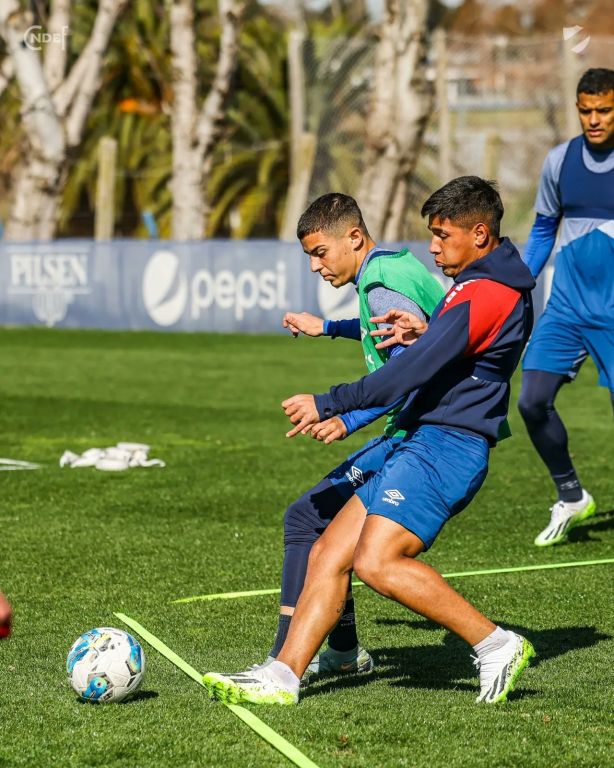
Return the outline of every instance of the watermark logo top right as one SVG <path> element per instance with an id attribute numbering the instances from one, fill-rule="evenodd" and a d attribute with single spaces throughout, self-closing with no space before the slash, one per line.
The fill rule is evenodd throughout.
<path id="1" fill-rule="evenodd" d="M 563 28 L 563 40 L 566 42 L 576 37 L 579 33 L 583 31 L 583 27 L 576 24 L 575 26 Z M 588 35 L 577 42 L 571 47 L 571 52 L 578 54 L 582 53 L 586 49 L 590 42 L 590 35 Z"/>

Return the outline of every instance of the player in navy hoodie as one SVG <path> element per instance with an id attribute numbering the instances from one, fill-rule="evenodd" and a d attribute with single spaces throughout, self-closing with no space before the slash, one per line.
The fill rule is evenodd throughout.
<path id="1" fill-rule="evenodd" d="M 469 504 L 487 475 L 489 447 L 495 445 L 505 425 L 510 393 L 509 381 L 531 332 L 533 316 L 530 292 L 536 283 L 509 239 L 498 237 L 503 205 L 493 184 L 473 176 L 454 179 L 432 195 L 422 208 L 432 234 L 431 249 L 436 265 L 456 282 L 435 310 L 428 325 L 403 312 L 387 318 L 399 320 L 391 335 L 411 346 L 360 381 L 333 387 L 326 395 L 296 395 L 282 404 L 294 427 L 287 435 L 307 434 L 320 421 L 351 410 L 405 402 L 397 417 L 397 426 L 408 431 L 380 472 L 355 493 L 312 550 L 306 584 L 296 609 L 288 637 L 276 661 L 263 668 L 229 676 L 210 673 L 203 680 L 213 694 L 228 701 L 249 701 L 255 703 L 296 703 L 299 680 L 321 643 L 342 612 L 351 570 L 375 590 L 454 632 L 474 647 L 480 672 L 480 701 L 491 703 L 505 700 L 534 651 L 527 639 L 494 624 L 454 590 L 432 567 L 415 558 L 430 547 L 446 521 Z"/>

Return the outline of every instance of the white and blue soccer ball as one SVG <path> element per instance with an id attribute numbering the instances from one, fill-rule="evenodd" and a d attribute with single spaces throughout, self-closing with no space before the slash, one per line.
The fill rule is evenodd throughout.
<path id="1" fill-rule="evenodd" d="M 69 682 L 73 689 L 82 700 L 97 703 L 119 702 L 136 691 L 142 682 L 145 670 L 145 655 L 139 643 L 128 633 L 117 628 L 102 627 L 92 629 L 79 636 L 69 651 L 66 664 Z"/>

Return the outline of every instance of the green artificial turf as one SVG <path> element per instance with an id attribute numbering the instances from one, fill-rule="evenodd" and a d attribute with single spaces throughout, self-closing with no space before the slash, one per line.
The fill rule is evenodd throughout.
<path id="1" fill-rule="evenodd" d="M 0 584 L 15 606 L 14 636 L 0 645 L 0 767 L 9 766 L 263 766 L 290 764 L 167 660 L 145 645 L 149 670 L 140 694 L 126 704 L 99 706 L 79 703 L 65 682 L 65 655 L 78 634 L 94 626 L 119 625 L 112 612 L 121 611 L 136 619 L 199 671 L 234 670 L 265 658 L 276 628 L 277 596 L 172 605 L 171 600 L 189 595 L 278 587 L 282 549 L 282 517 L 285 506 L 376 431 L 376 426 L 330 447 L 302 437 L 289 442 L 280 400 L 299 391 L 324 391 L 328 385 L 362 376 L 360 351 L 352 342 L 274 337 L 110 333 L 11 329 L 0 331 L 0 457 L 40 462 L 40 471 L 0 472 Z M 257 715 L 321 766 L 377 768 L 381 766 L 575 766 L 606 766 L 614 764 L 614 612 L 614 565 L 455 579 L 451 583 L 493 619 L 528 635 L 539 655 L 506 705 L 476 706 L 477 677 L 466 646 L 459 639 L 362 587 L 355 591 L 362 642 L 375 656 L 379 670 L 372 679 L 328 679 L 310 686 L 298 707 L 254 709 Z M 448 525 L 425 559 L 444 572 L 614 557 L 614 484 L 612 480 L 612 416 L 607 391 L 596 387 L 596 370 L 588 363 L 576 383 L 559 398 L 580 475 L 598 502 L 600 514 L 572 532 L 569 543 L 549 549 L 534 548 L 532 540 L 546 522 L 554 491 L 513 406 L 510 417 L 515 436 L 493 451 L 489 478 L 472 506 Z M 61 452 L 112 445 L 121 440 L 148 442 L 167 468 L 112 473 L 58 468 Z"/>

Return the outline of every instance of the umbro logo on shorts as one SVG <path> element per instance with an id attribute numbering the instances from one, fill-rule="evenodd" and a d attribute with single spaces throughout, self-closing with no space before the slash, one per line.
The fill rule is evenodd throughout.
<path id="1" fill-rule="evenodd" d="M 382 501 L 392 504 L 399 507 L 399 502 L 405 500 L 405 498 L 401 492 L 395 489 L 393 489 L 384 491 L 385 496 L 382 497 Z"/>
<path id="2" fill-rule="evenodd" d="M 362 471 L 356 466 L 352 465 L 349 471 L 345 472 L 346 476 L 352 485 L 355 487 L 360 484 L 364 484 L 364 479 Z"/>

